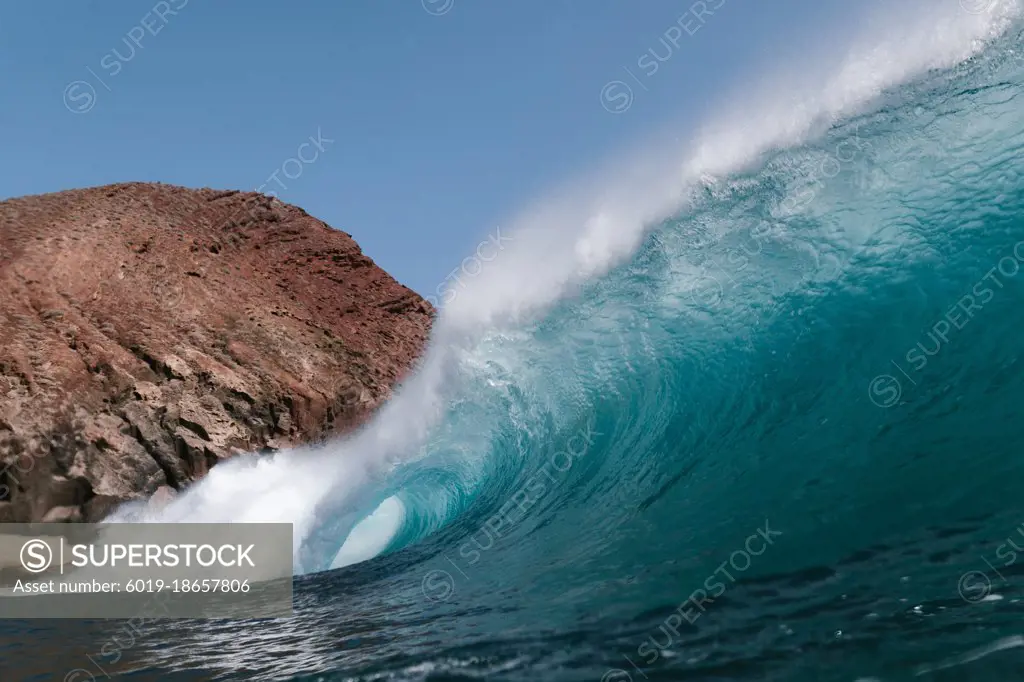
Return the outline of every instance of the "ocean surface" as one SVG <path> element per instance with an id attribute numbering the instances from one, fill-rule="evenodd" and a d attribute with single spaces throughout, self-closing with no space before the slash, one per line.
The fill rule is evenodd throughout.
<path id="1" fill-rule="evenodd" d="M 295 617 L 284 621 L 0 622 L 0 680 L 57 680 L 575 680 L 1000 681 L 1024 679 L 1024 42 L 1016 3 L 964 1 L 869 26 L 833 57 L 766 77 L 687 134 L 686 150 L 647 150 L 623 157 L 516 217 L 444 299 L 430 347 L 416 372 L 364 431 L 317 449 L 226 463 L 156 517 L 125 508 L 117 518 L 150 521 L 288 521 L 295 526 Z"/>

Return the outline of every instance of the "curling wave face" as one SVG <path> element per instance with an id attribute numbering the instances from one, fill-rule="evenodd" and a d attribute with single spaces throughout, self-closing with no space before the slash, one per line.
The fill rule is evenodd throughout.
<path id="1" fill-rule="evenodd" d="M 299 618 L 254 629 L 228 624 L 169 624 L 140 648 L 139 661 L 283 679 L 423 679 L 432 674 L 532 679 L 719 679 L 842 680 L 998 673 L 1024 661 L 1012 608 L 1017 590 L 1005 541 L 1019 526 L 1021 355 L 1020 313 L 1024 295 L 1024 49 L 1015 2 L 996 2 L 973 14 L 951 2 L 876 28 L 827 69 L 788 80 L 715 118 L 681 159 L 646 155 L 626 159 L 519 217 L 507 248 L 446 307 L 417 373 L 364 431 L 318 450 L 227 463 L 150 521 L 288 521 L 295 525 Z"/>

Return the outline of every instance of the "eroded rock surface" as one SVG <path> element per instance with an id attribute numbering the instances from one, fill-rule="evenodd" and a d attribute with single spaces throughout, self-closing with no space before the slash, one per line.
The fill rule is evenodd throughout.
<path id="1" fill-rule="evenodd" d="M 431 305 L 376 266 L 350 237 L 297 208 L 259 194 L 131 183 L 0 201 L 0 521 L 97 521 L 120 502 L 154 495 L 164 502 L 220 461 L 241 452 L 273 450 L 321 439 L 355 427 L 386 398 L 423 349 L 433 314 Z"/>

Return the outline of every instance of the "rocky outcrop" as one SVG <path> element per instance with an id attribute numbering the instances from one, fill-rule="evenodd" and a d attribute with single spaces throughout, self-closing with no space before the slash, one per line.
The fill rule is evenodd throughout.
<path id="1" fill-rule="evenodd" d="M 150 496 L 165 501 L 221 461 L 241 452 L 271 451 L 353 429 L 384 400 L 424 347 L 433 313 L 432 306 L 377 267 L 349 236 L 298 209 L 261 194 L 133 183 L 0 201 L 0 521 L 97 521 L 122 501 Z"/>

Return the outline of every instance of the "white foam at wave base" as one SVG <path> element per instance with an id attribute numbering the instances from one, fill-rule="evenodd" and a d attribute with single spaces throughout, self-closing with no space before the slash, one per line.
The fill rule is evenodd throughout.
<path id="1" fill-rule="evenodd" d="M 386 549 L 391 541 L 400 530 L 404 521 L 406 512 L 404 504 L 396 497 L 389 497 L 381 503 L 373 513 L 355 526 L 331 564 L 331 569 L 335 569 L 367 560 L 378 555 Z"/>

